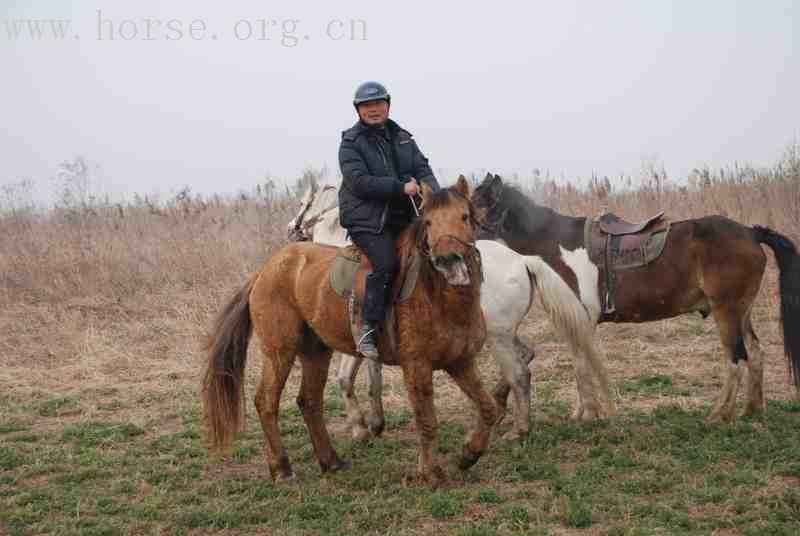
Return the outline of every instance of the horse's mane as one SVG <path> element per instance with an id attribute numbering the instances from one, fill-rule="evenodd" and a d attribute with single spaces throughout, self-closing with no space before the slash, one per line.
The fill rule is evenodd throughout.
<path id="1" fill-rule="evenodd" d="M 538 204 L 523 192 L 516 186 L 503 182 L 503 190 L 494 211 L 507 214 L 506 223 L 521 229 L 530 231 L 538 229 L 542 221 L 546 221 L 559 213 L 552 209 Z"/>

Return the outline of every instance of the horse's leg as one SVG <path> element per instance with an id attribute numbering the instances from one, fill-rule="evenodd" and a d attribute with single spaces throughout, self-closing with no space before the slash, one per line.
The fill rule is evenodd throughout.
<path id="1" fill-rule="evenodd" d="M 576 407 L 572 415 L 572 419 L 579 420 L 590 421 L 601 417 L 603 413 L 596 397 L 594 375 L 593 368 L 589 361 L 588 352 L 586 347 L 578 341 L 570 340 L 570 345 L 574 357 L 575 373 L 577 389 Z"/>
<path id="2" fill-rule="evenodd" d="M 417 470 L 418 476 L 427 481 L 434 489 L 445 480 L 444 470 L 433 462 L 433 444 L 435 440 L 437 423 L 433 401 L 433 373 L 430 363 L 421 359 L 403 365 L 403 374 L 411 406 L 414 412 L 416 425 L 420 438 L 420 451 Z"/>
<path id="3" fill-rule="evenodd" d="M 600 418 L 607 418 L 616 414 L 616 404 L 611 389 L 607 370 L 602 356 L 594 344 L 594 326 L 589 329 L 576 329 L 567 333 L 570 347 L 574 357 L 577 388 L 576 401 L 576 406 L 571 419 L 588 421 Z"/>
<path id="4" fill-rule="evenodd" d="M 475 464 L 485 452 L 488 446 L 492 426 L 497 421 L 498 411 L 494 399 L 485 389 L 482 384 L 473 357 L 446 369 L 448 373 L 462 390 L 478 407 L 478 418 L 477 427 L 465 442 L 460 460 L 458 465 L 461 470 L 465 470 Z"/>
<path id="5" fill-rule="evenodd" d="M 367 364 L 367 371 L 368 389 L 370 400 L 371 410 L 366 419 L 369 430 L 376 437 L 381 435 L 385 426 L 384 410 L 382 402 L 382 388 L 383 384 L 382 369 L 382 364 L 375 361 L 369 360 Z"/>
<path id="6" fill-rule="evenodd" d="M 314 450 L 322 472 L 334 472 L 345 467 L 344 463 L 338 456 L 333 448 L 323 417 L 323 396 L 328 374 L 331 357 L 330 350 L 310 355 L 300 354 L 300 359 L 302 367 L 302 379 L 299 393 L 297 397 L 297 403 L 310 434 Z"/>
<path id="7" fill-rule="evenodd" d="M 719 395 L 709 416 L 710 421 L 729 421 L 734 418 L 736 399 L 742 372 L 740 361 L 748 359 L 742 329 L 742 316 L 736 304 L 728 302 L 711 302 L 712 313 L 719 329 L 723 352 L 723 360 L 725 364 L 726 373 L 722 388 Z"/>
<path id="8" fill-rule="evenodd" d="M 742 327 L 745 345 L 748 351 L 748 358 L 747 362 L 748 372 L 746 399 L 744 414 L 748 416 L 765 411 L 766 407 L 765 399 L 763 389 L 763 352 L 760 346 L 759 340 L 754 331 L 752 325 L 750 311 L 745 317 Z"/>
<path id="9" fill-rule="evenodd" d="M 353 439 L 360 442 L 366 441 L 369 437 L 369 432 L 366 426 L 364 418 L 355 393 L 355 385 L 357 374 L 363 359 L 359 357 L 342 353 L 337 376 L 337 380 L 344 397 L 345 408 L 347 416 L 347 423 L 350 428 Z"/>
<path id="10" fill-rule="evenodd" d="M 495 358 L 500 367 L 504 382 L 498 385 L 498 387 L 507 387 L 504 398 L 497 387 L 494 391 L 494 398 L 502 412 L 505 408 L 506 398 L 509 390 L 514 394 L 514 423 L 511 431 L 504 435 L 503 439 L 510 441 L 516 440 L 529 432 L 530 406 L 530 395 L 531 375 L 523 356 L 519 354 L 513 339 L 508 334 L 492 336 L 492 350 Z"/>
<path id="11" fill-rule="evenodd" d="M 296 351 L 295 347 L 276 348 L 270 347 L 265 344 L 263 348 L 262 376 L 255 397 L 255 403 L 266 440 L 266 457 L 273 480 L 294 478 L 294 474 L 280 435 L 278 420 L 281 394 L 295 360 Z"/>
<path id="12" fill-rule="evenodd" d="M 507 405 L 507 400 L 511 390 L 511 384 L 502 375 L 492 392 L 494 398 L 498 406 L 499 416 L 496 425 L 501 423 L 504 417 Z M 535 356 L 535 351 L 520 340 L 517 335 L 513 337 L 513 344 L 517 357 L 522 360 L 525 366 L 529 370 L 529 366 Z"/>

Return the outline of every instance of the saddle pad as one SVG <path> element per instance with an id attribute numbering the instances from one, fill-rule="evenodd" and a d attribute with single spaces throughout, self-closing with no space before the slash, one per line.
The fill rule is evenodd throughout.
<path id="1" fill-rule="evenodd" d="M 660 224 L 664 228 L 651 233 L 644 241 L 639 235 L 608 235 L 599 230 L 597 222 L 587 218 L 585 227 L 584 242 L 591 260 L 602 270 L 609 269 L 613 271 L 641 267 L 657 259 L 662 253 L 666 244 L 671 222 L 665 221 Z"/>
<path id="2" fill-rule="evenodd" d="M 661 254 L 666 244 L 666 240 L 669 229 L 669 225 L 663 230 L 655 232 L 642 244 L 638 246 L 629 247 L 627 243 L 630 235 L 612 237 L 610 246 L 611 250 L 609 257 L 612 269 L 626 269 L 640 267 L 648 264 L 658 258 Z"/>
<path id="3" fill-rule="evenodd" d="M 331 284 L 333 289 L 339 296 L 346 297 L 350 294 L 354 286 L 356 273 L 357 273 L 361 262 L 360 253 L 356 248 L 348 247 L 339 249 L 331 271 Z"/>
<path id="4" fill-rule="evenodd" d="M 350 295 L 354 287 L 357 273 L 361 264 L 361 253 L 356 247 L 348 247 L 339 249 L 331 271 L 331 286 L 340 297 L 346 297 Z M 402 302 L 408 299 L 414 291 L 419 274 L 422 260 L 420 255 L 416 252 L 411 256 L 396 302 Z"/>

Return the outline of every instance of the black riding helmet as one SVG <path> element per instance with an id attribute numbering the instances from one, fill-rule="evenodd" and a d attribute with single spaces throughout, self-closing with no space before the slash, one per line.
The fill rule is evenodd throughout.
<path id="1" fill-rule="evenodd" d="M 356 90 L 353 103 L 357 110 L 359 104 L 366 102 L 377 100 L 386 100 L 388 104 L 392 101 L 389 93 L 383 85 L 374 81 L 368 81 L 361 84 Z"/>

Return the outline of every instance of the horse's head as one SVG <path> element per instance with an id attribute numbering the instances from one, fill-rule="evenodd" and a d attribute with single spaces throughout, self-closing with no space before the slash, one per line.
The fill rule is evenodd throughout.
<path id="1" fill-rule="evenodd" d="M 466 180 L 462 174 L 454 186 L 435 192 L 423 181 L 422 194 L 424 211 L 419 229 L 425 234 L 419 238 L 425 241 L 420 246 L 428 252 L 434 268 L 444 276 L 448 284 L 458 286 L 471 285 L 472 278 L 470 257 L 476 254 L 475 243 L 478 224 L 470 198 L 469 187 Z"/>
<path id="2" fill-rule="evenodd" d="M 471 200 L 474 205 L 477 219 L 480 226 L 479 239 L 495 239 L 499 237 L 502 230 L 507 211 L 501 202 L 503 197 L 504 185 L 501 177 L 495 174 L 487 173 L 486 177 L 474 191 L 472 195 Z"/>
<path id="3" fill-rule="evenodd" d="M 289 240 L 300 241 L 314 240 L 314 234 L 313 229 L 323 218 L 324 214 L 338 206 L 338 190 L 335 186 L 327 185 L 320 187 L 313 183 L 301 199 L 298 215 L 288 224 Z"/>
<path id="4" fill-rule="evenodd" d="M 303 224 L 306 219 L 306 215 L 314 203 L 318 187 L 316 183 L 312 182 L 309 187 L 299 201 L 299 207 L 297 215 L 288 223 L 288 239 L 291 241 L 302 241 L 309 240 L 304 228 Z"/>

